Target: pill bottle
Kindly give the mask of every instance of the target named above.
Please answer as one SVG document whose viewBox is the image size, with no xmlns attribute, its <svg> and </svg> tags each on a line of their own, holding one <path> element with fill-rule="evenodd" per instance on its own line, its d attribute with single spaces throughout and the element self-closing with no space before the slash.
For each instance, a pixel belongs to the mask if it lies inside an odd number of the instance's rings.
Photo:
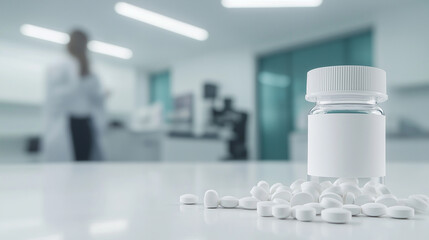
<svg viewBox="0 0 429 240">
<path fill-rule="evenodd" d="M 386 87 L 386 74 L 384 70 L 372 67 L 362 66 L 332 66 L 313 69 L 307 73 L 307 91 L 305 97 L 307 101 L 316 103 L 315 107 L 308 114 L 308 180 L 322 182 L 328 180 L 334 182 L 337 178 L 357 180 L 361 186 L 369 181 L 384 183 L 385 171 L 385 114 L 378 104 L 387 100 Z"/>
</svg>

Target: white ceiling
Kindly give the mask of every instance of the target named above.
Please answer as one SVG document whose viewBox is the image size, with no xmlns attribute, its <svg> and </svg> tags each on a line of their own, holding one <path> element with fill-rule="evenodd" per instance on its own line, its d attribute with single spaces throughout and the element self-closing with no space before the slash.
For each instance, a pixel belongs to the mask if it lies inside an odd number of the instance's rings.
<svg viewBox="0 0 429 240">
<path fill-rule="evenodd" d="M 21 24 L 28 23 L 62 31 L 68 31 L 75 27 L 82 27 L 88 31 L 92 38 L 130 48 L 134 53 L 134 57 L 129 60 L 111 60 L 121 61 L 150 70 L 166 67 L 177 61 L 217 50 L 246 45 L 251 46 L 286 38 L 296 32 L 309 31 L 332 24 L 353 19 L 373 17 L 377 13 L 383 9 L 408 3 L 408 0 L 325 0 L 321 6 L 316 8 L 247 9 L 227 9 L 222 7 L 219 0 L 122 0 L 124 1 L 206 29 L 210 34 L 207 41 L 201 42 L 136 21 L 116 14 L 114 10 L 115 0 L 0 0 L 0 39 L 10 40 L 16 42 L 43 48 L 55 48 L 53 44 L 22 36 L 19 31 Z"/>
</svg>

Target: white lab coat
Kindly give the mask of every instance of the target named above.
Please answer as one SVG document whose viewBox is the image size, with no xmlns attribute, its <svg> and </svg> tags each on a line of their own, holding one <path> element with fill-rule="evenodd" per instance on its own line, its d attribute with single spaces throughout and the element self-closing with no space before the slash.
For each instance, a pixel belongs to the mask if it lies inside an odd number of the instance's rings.
<svg viewBox="0 0 429 240">
<path fill-rule="evenodd" d="M 104 96 L 99 79 L 95 75 L 91 73 L 83 80 L 79 73 L 79 65 L 78 61 L 69 55 L 57 63 L 48 68 L 46 79 L 45 127 L 42 145 L 44 160 L 49 162 L 58 161 L 70 161 L 74 160 L 74 154 L 69 123 L 69 117 L 76 114 L 77 104 L 82 108 L 82 101 L 77 101 L 84 99 L 84 108 L 92 120 L 93 128 L 93 149 L 91 156 L 91 160 L 102 160 L 104 157 L 103 136 L 106 124 L 104 106 Z"/>
</svg>

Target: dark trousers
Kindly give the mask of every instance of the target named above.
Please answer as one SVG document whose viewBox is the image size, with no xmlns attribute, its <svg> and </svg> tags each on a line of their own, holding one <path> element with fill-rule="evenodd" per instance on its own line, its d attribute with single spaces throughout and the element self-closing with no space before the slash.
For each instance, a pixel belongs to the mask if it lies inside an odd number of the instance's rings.
<svg viewBox="0 0 429 240">
<path fill-rule="evenodd" d="M 72 117 L 72 115 L 69 119 L 69 123 L 71 136 L 73 145 L 74 155 L 76 161 L 87 161 L 91 160 L 91 154 L 93 146 L 93 141 L 92 122 L 90 117 Z"/>
</svg>

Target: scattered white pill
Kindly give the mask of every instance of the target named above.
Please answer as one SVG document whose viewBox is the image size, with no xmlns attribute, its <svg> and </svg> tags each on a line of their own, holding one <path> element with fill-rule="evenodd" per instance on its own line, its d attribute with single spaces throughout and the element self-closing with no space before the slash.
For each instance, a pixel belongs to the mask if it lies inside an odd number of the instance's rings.
<svg viewBox="0 0 429 240">
<path fill-rule="evenodd" d="M 340 185 L 342 192 L 344 196 L 349 192 L 353 193 L 355 197 L 359 196 L 363 193 L 362 192 L 359 187 L 352 184 L 352 183 L 347 182 Z"/>
<path fill-rule="evenodd" d="M 272 213 L 272 208 L 274 205 L 275 204 L 270 201 L 261 201 L 257 203 L 257 214 L 262 217 L 269 217 L 273 216 Z"/>
<path fill-rule="evenodd" d="M 311 207 L 313 207 L 316 211 L 316 215 L 320 215 L 322 210 L 323 210 L 323 208 L 320 203 L 312 202 L 313 203 L 308 203 L 304 204 L 304 206 Z"/>
<path fill-rule="evenodd" d="M 351 192 L 347 192 L 344 197 L 344 203 L 347 204 L 354 204 L 355 199 L 355 195 Z"/>
<path fill-rule="evenodd" d="M 357 178 L 339 178 L 335 181 L 334 181 L 333 185 L 339 186 L 341 184 L 346 182 L 353 183 L 357 185 L 359 185 L 359 182 Z"/>
<path fill-rule="evenodd" d="M 239 202 L 239 201 L 236 197 L 230 196 L 225 196 L 221 198 L 219 202 L 222 207 L 227 208 L 234 208 L 238 206 Z"/>
<path fill-rule="evenodd" d="M 291 187 L 292 191 L 295 191 L 297 189 L 301 189 L 301 184 L 306 181 L 302 179 L 298 179 L 294 181 L 290 186 L 290 189 Z"/>
<path fill-rule="evenodd" d="M 314 200 L 317 200 L 319 198 L 320 194 L 315 188 L 309 188 L 301 191 L 309 194 L 310 194 Z"/>
<path fill-rule="evenodd" d="M 300 221 L 306 221 L 304 222 L 313 221 L 316 216 L 316 210 L 312 207 L 300 206 L 295 209 L 295 218 Z"/>
<path fill-rule="evenodd" d="M 411 197 L 415 197 L 419 198 L 423 200 L 427 203 L 429 204 L 429 197 L 423 194 L 415 194 L 408 196 Z"/>
<path fill-rule="evenodd" d="M 378 192 L 379 192 L 384 195 L 386 194 L 390 194 L 391 193 L 389 189 L 383 184 L 379 184 L 377 187 Z"/>
<path fill-rule="evenodd" d="M 326 189 L 322 192 L 322 194 L 325 193 L 334 193 L 340 195 L 341 197 L 343 193 L 340 186 L 334 186 L 336 185 L 332 186 Z"/>
<path fill-rule="evenodd" d="M 326 209 L 321 212 L 321 218 L 325 221 L 329 223 L 338 223 L 336 224 L 342 223 L 346 223 L 350 221 L 351 219 L 351 212 L 345 209 L 339 208 L 328 208 L 330 209 Z"/>
<path fill-rule="evenodd" d="M 341 208 L 343 204 L 342 203 L 342 202 L 332 198 L 323 198 L 321 202 L 320 203 L 321 206 L 326 209 L 329 208 Z"/>
<path fill-rule="evenodd" d="M 301 188 L 304 192 L 307 189 L 314 189 L 318 192 L 320 193 L 322 192 L 322 188 L 320 184 L 316 182 L 312 181 L 308 181 L 301 184 Z"/>
<path fill-rule="evenodd" d="M 294 195 L 303 191 L 299 188 L 298 188 L 292 191 L 292 195 Z"/>
<path fill-rule="evenodd" d="M 331 181 L 325 181 L 321 183 L 320 183 L 322 190 L 323 191 L 328 188 L 332 186 L 333 185 Z"/>
<path fill-rule="evenodd" d="M 410 196 L 408 199 L 407 203 L 406 201 L 407 206 L 414 208 L 415 211 L 417 212 L 421 212 L 421 213 L 425 212 L 428 208 L 428 203 L 419 197 L 414 196 Z"/>
<path fill-rule="evenodd" d="M 204 206 L 207 208 L 217 208 L 219 204 L 219 198 L 218 193 L 214 190 L 208 190 L 205 192 L 204 199 Z"/>
<path fill-rule="evenodd" d="M 414 209 L 410 207 L 404 206 L 394 206 L 387 208 L 387 214 L 389 217 L 401 219 L 406 219 L 414 217 Z"/>
<path fill-rule="evenodd" d="M 367 203 L 363 205 L 362 206 L 362 213 L 368 216 L 373 217 L 378 217 L 386 214 L 386 209 L 388 208 L 384 205 L 380 203 Z"/>
<path fill-rule="evenodd" d="M 396 197 L 390 194 L 385 194 L 380 196 L 375 199 L 375 203 L 379 203 L 383 204 L 387 207 L 395 206 L 398 205 L 398 201 Z"/>
<path fill-rule="evenodd" d="M 312 195 L 308 194 L 310 193 L 301 192 L 292 196 L 292 197 L 290 202 L 292 207 L 298 205 L 303 205 L 307 203 L 313 202 L 314 201 Z"/>
<path fill-rule="evenodd" d="M 283 186 L 283 184 L 281 183 L 276 183 L 272 185 L 269 191 L 272 195 L 277 189 L 278 188 L 281 186 Z"/>
<path fill-rule="evenodd" d="M 363 188 L 365 188 L 369 186 L 376 186 L 380 184 L 380 183 L 375 180 L 371 180 L 369 181 L 365 184 Z"/>
<path fill-rule="evenodd" d="M 374 200 L 372 196 L 365 194 L 363 194 L 355 198 L 355 204 L 361 206 L 367 203 L 371 203 L 375 201 Z"/>
<path fill-rule="evenodd" d="M 324 193 L 320 195 L 319 200 L 320 203 L 323 199 L 324 198 L 332 198 L 337 200 L 341 202 L 343 201 L 342 197 L 339 195 L 334 193 L 328 192 L 329 193 Z"/>
<path fill-rule="evenodd" d="M 280 219 L 284 219 L 290 216 L 291 210 L 290 206 L 285 204 L 282 204 L 278 205 L 272 206 L 272 215 L 277 218 Z"/>
<path fill-rule="evenodd" d="M 198 202 L 198 196 L 197 196 L 193 194 L 184 194 L 180 196 L 180 203 L 183 204 L 184 204 L 188 205 L 195 204 Z"/>
<path fill-rule="evenodd" d="M 398 201 L 398 206 L 407 206 L 408 204 L 407 205 L 408 199 L 409 198 L 399 198 Z"/>
<path fill-rule="evenodd" d="M 291 193 L 289 191 L 283 190 L 279 190 L 281 191 L 277 191 L 271 196 L 271 200 L 276 199 L 278 198 L 283 199 L 287 201 L 290 201 L 291 197 Z"/>
<path fill-rule="evenodd" d="M 268 183 L 266 181 L 262 180 L 258 182 L 257 185 L 257 186 L 261 187 L 267 192 L 268 192 L 270 191 L 270 187 Z"/>
<path fill-rule="evenodd" d="M 269 195 L 267 191 L 263 190 L 265 189 L 259 186 L 255 186 L 251 189 L 250 193 L 252 196 L 261 201 L 265 201 L 269 199 Z"/>
<path fill-rule="evenodd" d="M 362 193 L 368 195 L 373 196 L 377 196 L 382 194 L 380 193 L 375 185 L 368 185 L 370 186 L 365 186 L 363 189 Z"/>
<path fill-rule="evenodd" d="M 255 210 L 257 208 L 257 204 L 259 201 L 259 200 L 253 197 L 244 197 L 239 200 L 239 206 L 244 209 L 253 210 Z"/>
<path fill-rule="evenodd" d="M 361 213 L 361 207 L 357 205 L 353 204 L 345 204 L 344 206 L 343 204 L 343 209 L 350 211 L 352 216 L 355 216 Z"/>
<path fill-rule="evenodd" d="M 292 218 L 295 218 L 296 220 L 296 215 L 295 217 L 296 210 L 297 208 L 303 206 L 301 205 L 297 205 L 292 207 L 291 208 L 291 214 L 290 214 Z"/>
<path fill-rule="evenodd" d="M 290 205 L 290 202 L 286 200 L 280 198 L 276 198 L 271 201 L 275 204 L 285 204 Z"/>
<path fill-rule="evenodd" d="M 279 186 L 276 190 L 275 192 L 284 190 L 290 192 L 292 192 L 291 188 L 289 186 L 281 185 L 283 186 Z"/>
</svg>

